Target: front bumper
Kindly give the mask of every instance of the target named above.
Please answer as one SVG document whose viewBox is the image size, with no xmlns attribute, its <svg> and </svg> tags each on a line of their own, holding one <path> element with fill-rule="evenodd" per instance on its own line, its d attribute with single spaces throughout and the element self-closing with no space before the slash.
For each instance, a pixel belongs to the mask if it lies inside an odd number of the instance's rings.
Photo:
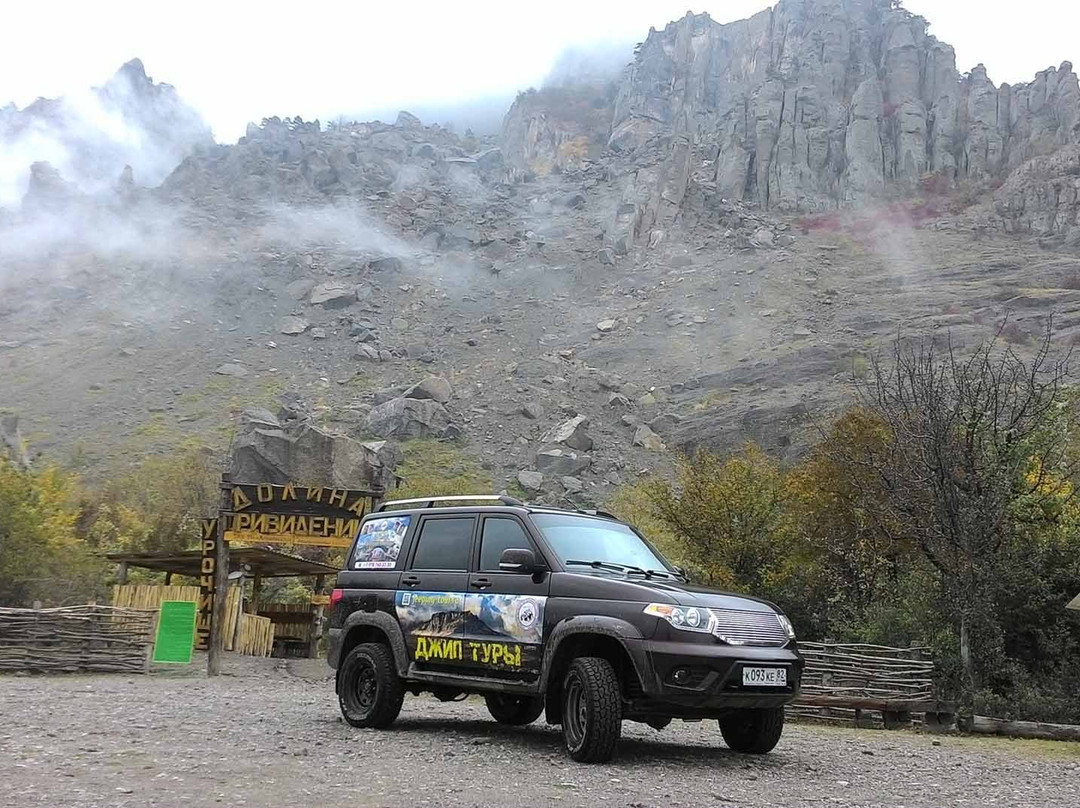
<svg viewBox="0 0 1080 808">
<path fill-rule="evenodd" d="M 768 647 L 737 646 L 715 643 L 640 640 L 636 643 L 642 678 L 642 699 L 630 699 L 644 712 L 658 711 L 673 715 L 683 712 L 689 715 L 707 714 L 737 708 L 762 708 L 779 707 L 793 700 L 799 693 L 804 662 L 794 643 L 782 648 Z M 745 666 L 785 668 L 787 675 L 787 686 L 743 686 L 742 671 Z"/>
</svg>

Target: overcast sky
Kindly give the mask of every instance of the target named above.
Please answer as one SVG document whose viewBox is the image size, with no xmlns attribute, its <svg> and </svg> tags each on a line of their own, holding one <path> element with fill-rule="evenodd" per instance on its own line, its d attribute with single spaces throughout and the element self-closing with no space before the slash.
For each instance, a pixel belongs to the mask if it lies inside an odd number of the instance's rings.
<svg viewBox="0 0 1080 808">
<path fill-rule="evenodd" d="M 221 142 L 241 136 L 245 122 L 276 114 L 328 119 L 339 113 L 437 104 L 445 105 L 485 96 L 502 96 L 539 83 L 563 48 L 598 42 L 635 42 L 688 10 L 707 11 L 719 22 L 743 18 L 769 5 L 762 0 L 649 0 L 549 0 L 545 2 L 440 0 L 275 3 L 192 0 L 182 3 L 112 0 L 58 2 L 10 0 L 1 13 L 4 33 L 0 40 L 0 106 L 11 100 L 23 107 L 37 96 L 53 97 L 105 81 L 122 62 L 138 55 L 153 79 L 174 84 L 186 100 L 202 112 Z M 905 7 L 930 19 L 932 32 L 955 47 L 961 72 L 984 61 L 994 82 L 1030 80 L 1036 71 L 1070 58 L 1080 61 L 1080 0 L 907 0 Z"/>
</svg>

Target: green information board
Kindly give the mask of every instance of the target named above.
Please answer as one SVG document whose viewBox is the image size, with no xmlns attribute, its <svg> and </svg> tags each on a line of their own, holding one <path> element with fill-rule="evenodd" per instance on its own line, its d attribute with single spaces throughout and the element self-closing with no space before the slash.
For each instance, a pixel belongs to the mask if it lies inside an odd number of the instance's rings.
<svg viewBox="0 0 1080 808">
<path fill-rule="evenodd" d="M 153 656 L 153 663 L 190 663 L 192 658 L 195 634 L 196 618 L 196 603 L 192 601 L 163 601 L 160 606 L 159 616 Z"/>
</svg>

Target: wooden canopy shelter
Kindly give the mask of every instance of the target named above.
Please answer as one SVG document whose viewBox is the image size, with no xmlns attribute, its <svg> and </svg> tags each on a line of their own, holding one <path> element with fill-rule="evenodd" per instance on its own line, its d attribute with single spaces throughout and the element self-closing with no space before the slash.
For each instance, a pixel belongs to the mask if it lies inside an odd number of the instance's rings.
<svg viewBox="0 0 1080 808">
<path fill-rule="evenodd" d="M 229 551 L 229 572 L 242 571 L 254 578 L 336 575 L 338 568 L 280 551 L 254 547 L 232 547 Z M 199 578 L 202 554 L 200 550 L 165 553 L 107 553 L 106 558 L 120 565 L 119 583 L 125 583 L 128 568 L 137 567 L 165 572 L 169 578 L 173 574 Z"/>
<path fill-rule="evenodd" d="M 275 624 L 276 631 L 274 645 L 310 656 L 316 655 L 318 640 L 322 633 L 323 601 L 308 607 L 294 607 L 287 611 L 262 608 L 260 593 L 263 579 L 300 576 L 315 576 L 315 593 L 323 592 L 326 575 L 334 576 L 340 570 L 336 567 L 277 550 L 255 547 L 230 547 L 225 555 L 229 573 L 239 572 L 252 579 L 251 597 L 245 600 L 244 609 Z M 119 565 L 118 591 L 126 585 L 129 567 L 137 567 L 166 573 L 165 587 L 171 584 L 173 575 L 187 576 L 198 580 L 205 577 L 202 572 L 205 556 L 202 549 L 164 553 L 114 553 L 105 555 L 107 559 Z M 234 609 L 240 610 L 240 598 L 235 598 Z"/>
</svg>

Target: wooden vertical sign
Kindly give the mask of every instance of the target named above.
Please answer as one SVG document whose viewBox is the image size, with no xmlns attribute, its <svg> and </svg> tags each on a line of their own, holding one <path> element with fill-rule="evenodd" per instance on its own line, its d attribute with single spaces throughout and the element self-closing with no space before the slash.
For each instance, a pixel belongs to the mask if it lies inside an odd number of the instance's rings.
<svg viewBox="0 0 1080 808">
<path fill-rule="evenodd" d="M 200 547 L 201 552 L 199 581 L 200 591 L 196 622 L 196 635 L 195 646 L 197 650 L 208 651 L 212 624 L 215 577 L 217 526 L 217 518 L 202 520 Z"/>
</svg>

